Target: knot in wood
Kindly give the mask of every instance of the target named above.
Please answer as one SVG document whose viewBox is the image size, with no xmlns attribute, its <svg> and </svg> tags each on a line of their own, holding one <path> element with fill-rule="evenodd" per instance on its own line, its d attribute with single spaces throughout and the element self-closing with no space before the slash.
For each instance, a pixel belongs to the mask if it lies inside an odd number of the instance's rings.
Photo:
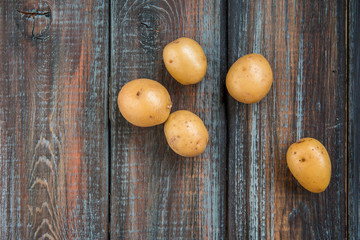
<svg viewBox="0 0 360 240">
<path fill-rule="evenodd" d="M 21 8 L 16 10 L 18 14 L 18 27 L 26 36 L 37 39 L 41 39 L 46 38 L 49 31 L 52 20 L 52 16 L 51 9 L 48 3 L 40 1 L 42 2 L 33 2 L 25 3 Z"/>
</svg>

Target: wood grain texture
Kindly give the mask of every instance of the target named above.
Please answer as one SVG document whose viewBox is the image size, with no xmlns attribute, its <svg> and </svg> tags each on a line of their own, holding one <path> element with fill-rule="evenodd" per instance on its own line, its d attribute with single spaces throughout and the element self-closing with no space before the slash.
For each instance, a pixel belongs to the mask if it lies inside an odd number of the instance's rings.
<svg viewBox="0 0 360 240">
<path fill-rule="evenodd" d="M 225 235 L 225 191 L 226 143 L 225 132 L 224 79 L 221 75 L 224 69 L 225 52 L 221 50 L 224 46 L 224 21 L 222 11 L 224 6 L 221 1 L 162 1 L 158 0 L 150 1 L 130 0 L 132 1 L 111 1 L 111 91 L 110 106 L 112 151 L 111 156 L 111 222 L 110 230 L 112 239 L 223 239 Z M 141 128 L 130 125 L 121 115 L 117 106 L 117 95 L 122 86 L 129 81 L 137 78 L 149 78 L 160 82 L 168 89 L 173 103 L 172 111 L 183 109 L 193 111 L 202 119 L 209 131 L 210 141 L 205 153 L 195 158 L 184 158 L 177 155 L 168 147 L 163 131 L 163 125 L 150 128 Z M 195 39 L 203 48 L 208 60 L 208 71 L 203 81 L 195 85 L 183 86 L 174 80 L 166 70 L 162 60 L 162 49 L 167 43 L 184 36 Z"/>
<path fill-rule="evenodd" d="M 108 22 L 108 6 L 102 2 L 88 1 L 5 1 L 0 2 L 0 79 L 0 190 L 0 239 L 103 239 L 107 237 L 108 229 L 108 164 L 108 131 L 107 106 Z"/>
<path fill-rule="evenodd" d="M 360 121 L 359 123 L 360 115 L 360 57 L 360 35 L 359 31 L 360 27 L 360 2 L 355 0 L 349 0 L 349 10 L 348 14 L 349 18 L 348 25 L 349 59 L 349 100 L 349 121 L 348 144 L 348 215 L 349 213 L 348 222 L 348 239 L 360 239 L 360 193 L 359 189 L 360 183 Z"/>
<path fill-rule="evenodd" d="M 228 196 L 229 206 L 229 239 L 344 239 L 346 235 L 346 192 L 345 179 L 346 157 L 346 70 L 345 27 L 346 5 L 341 1 L 261 1 L 241 1 L 229 0 L 228 27 L 228 59 L 229 67 L 237 59 L 245 54 L 254 52 L 263 54 L 270 61 L 274 74 L 274 81 L 271 91 L 261 102 L 251 105 L 238 103 L 230 97 L 228 102 L 229 156 L 229 192 Z M 303 137 L 313 137 L 321 141 L 328 150 L 332 163 L 332 177 L 328 189 L 320 194 L 313 194 L 300 187 L 286 166 L 286 152 L 289 145 Z"/>
</svg>

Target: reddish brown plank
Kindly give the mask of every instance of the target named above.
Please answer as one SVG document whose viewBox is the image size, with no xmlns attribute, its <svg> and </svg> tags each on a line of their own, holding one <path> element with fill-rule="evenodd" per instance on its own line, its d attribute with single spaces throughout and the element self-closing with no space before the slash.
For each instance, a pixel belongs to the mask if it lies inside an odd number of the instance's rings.
<svg viewBox="0 0 360 240">
<path fill-rule="evenodd" d="M 1 205 L 0 218 L 0 239 L 105 239 L 108 232 L 108 189 L 107 176 L 108 172 L 107 151 L 107 74 L 108 52 L 108 9 L 106 3 L 90 1 L 6 1 L 0 2 L 0 56 L 2 60 L 0 67 L 1 76 L 0 87 L 0 201 Z"/>
<path fill-rule="evenodd" d="M 238 58 L 248 53 L 255 52 L 263 54 L 269 60 L 274 72 L 274 84 L 268 96 L 259 103 L 251 105 L 239 104 L 229 97 L 228 111 L 229 133 L 229 239 L 344 239 L 346 235 L 346 193 L 345 178 L 346 156 L 345 152 L 346 144 L 346 90 L 345 5 L 342 1 L 249 1 L 235 1 L 229 0 L 229 36 L 228 60 L 229 66 Z M 330 185 L 324 193 L 318 194 L 309 193 L 297 183 L 287 167 L 285 155 L 289 145 L 303 137 L 313 137 L 321 141 L 328 149 L 332 163 L 332 176 Z"/>
<path fill-rule="evenodd" d="M 223 239 L 225 235 L 225 163 L 226 159 L 225 146 L 225 112 L 223 94 L 224 90 L 223 77 L 223 52 L 225 31 L 222 11 L 224 6 L 221 1 L 162 1 L 158 0 L 150 1 L 133 0 L 124 2 L 118 1 L 111 1 L 111 96 L 110 105 L 112 150 L 111 155 L 111 238 L 116 239 Z M 130 125 L 121 115 L 117 106 L 117 93 L 126 82 L 137 78 L 148 78 L 156 80 L 163 84 L 169 91 L 173 102 L 173 111 L 180 109 L 187 109 L 199 115 L 203 120 L 209 131 L 210 141 L 205 153 L 196 158 L 184 158 L 177 155 L 167 146 L 162 125 L 150 128 L 141 128 Z M 167 72 L 162 61 L 162 49 L 169 42 L 183 36 L 190 37 L 198 41 L 203 47 L 208 60 L 208 71 L 203 81 L 198 84 L 190 86 L 183 86 L 176 82 Z"/>
</svg>

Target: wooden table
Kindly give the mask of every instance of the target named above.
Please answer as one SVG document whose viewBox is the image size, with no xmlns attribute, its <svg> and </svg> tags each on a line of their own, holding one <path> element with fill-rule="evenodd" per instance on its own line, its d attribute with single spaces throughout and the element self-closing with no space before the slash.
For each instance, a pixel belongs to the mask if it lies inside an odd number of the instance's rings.
<svg viewBox="0 0 360 240">
<path fill-rule="evenodd" d="M 360 239 L 359 203 L 360 167 L 360 80 L 360 0 L 295 1 L 281 0 L 233 0 L 103 1 L 77 0 L 49 1 L 3 0 L 0 4 L 0 150 L 0 239 Z M 160 81 L 169 91 L 173 101 L 173 111 L 180 109 L 191 110 L 200 116 L 209 130 L 210 142 L 204 154 L 194 158 L 184 158 L 177 155 L 166 144 L 162 126 L 143 128 L 133 127 L 121 116 L 116 101 L 119 90 L 125 83 L 136 78 L 148 78 Z M 327 147 L 332 161 L 332 177 L 328 190 L 319 194 L 310 193 L 300 186 L 287 168 L 285 153 L 290 144 L 305 136 L 317 138 Z M 224 84 L 227 71 L 235 59 L 252 52 L 261 53 L 269 60 L 274 72 L 274 81 L 271 91 L 261 102 L 251 105 L 238 103 L 228 95 Z M 169 75 L 162 61 L 162 49 L 169 42 L 181 36 L 191 37 L 201 43 L 208 59 L 208 71 L 203 81 L 196 85 L 182 86 Z"/>
</svg>

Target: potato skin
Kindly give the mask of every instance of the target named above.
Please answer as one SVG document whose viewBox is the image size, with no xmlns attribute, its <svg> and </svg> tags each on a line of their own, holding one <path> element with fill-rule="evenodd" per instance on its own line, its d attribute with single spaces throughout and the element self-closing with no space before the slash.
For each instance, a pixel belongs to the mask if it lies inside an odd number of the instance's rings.
<svg viewBox="0 0 360 240">
<path fill-rule="evenodd" d="M 226 81 L 226 86 L 229 93 L 233 98 L 240 102 L 248 104 L 256 103 L 265 97 L 270 90 L 273 82 L 273 73 L 270 65 L 268 61 L 260 54 L 253 53 L 244 56 L 240 58 L 232 65 L 227 74 Z"/>
<path fill-rule="evenodd" d="M 121 113 L 125 119 L 135 126 L 144 127 L 151 127 L 165 122 L 169 116 L 172 105 L 169 93 L 165 87 L 158 82 L 148 79 L 136 79 L 125 84 L 120 91 L 118 95 L 118 106 Z"/>
<path fill-rule="evenodd" d="M 182 37 L 166 45 L 163 51 L 163 59 L 166 67 L 171 76 L 180 83 L 184 85 L 194 84 L 200 82 L 206 74 L 207 68 L 207 60 L 204 52 L 201 46 L 197 42 L 190 38 Z"/>
<path fill-rule="evenodd" d="M 168 119 L 164 125 L 164 132 L 168 143 L 172 150 L 178 154 L 185 157 L 191 157 L 196 156 L 204 152 L 208 142 L 209 137 L 208 132 L 202 120 L 195 114 L 189 111 L 184 110 L 180 110 L 170 114 Z"/>
<path fill-rule="evenodd" d="M 331 165 L 330 158 L 327 151 L 323 145 L 317 140 L 312 138 L 304 138 L 291 145 L 288 149 L 286 157 L 288 166 L 290 170 L 293 175 L 302 186 L 309 191 L 315 193 L 319 193 L 324 191 L 328 187 L 331 177 Z"/>
</svg>

